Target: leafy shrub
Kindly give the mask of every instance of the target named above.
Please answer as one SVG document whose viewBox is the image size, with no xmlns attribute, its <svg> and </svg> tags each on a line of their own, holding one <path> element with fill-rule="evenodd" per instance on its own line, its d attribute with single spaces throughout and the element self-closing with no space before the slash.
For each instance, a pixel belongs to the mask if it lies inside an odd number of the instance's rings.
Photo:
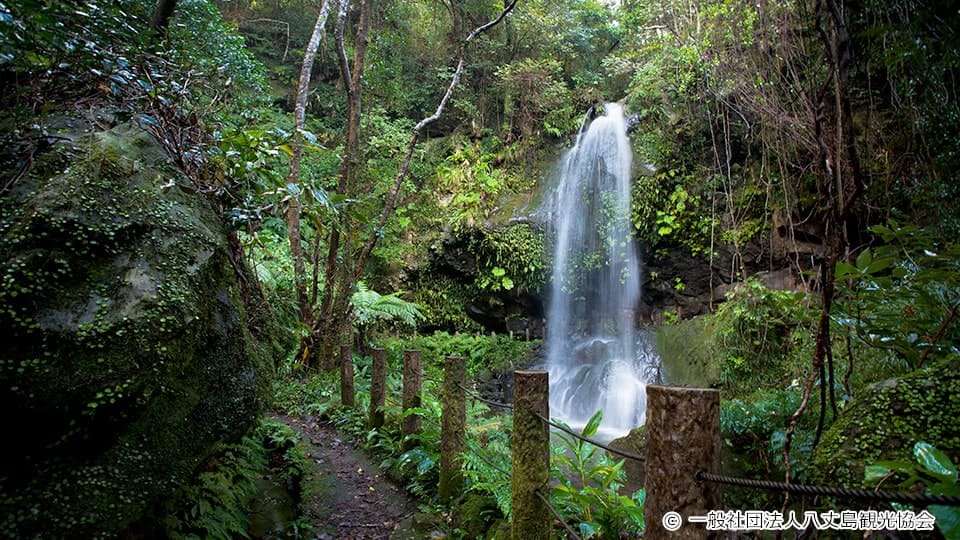
<svg viewBox="0 0 960 540">
<path fill-rule="evenodd" d="M 464 476 L 467 481 L 466 487 L 467 491 L 481 494 L 493 500 L 501 515 L 507 519 L 511 518 L 511 480 L 512 463 L 510 443 L 510 424 L 509 417 L 488 415 L 489 410 L 485 405 L 473 403 L 469 410 L 468 435 L 466 442 L 466 450 L 462 455 Z"/>
<path fill-rule="evenodd" d="M 61 95 L 66 90 L 89 90 L 89 85 L 102 77 L 106 86 L 113 84 L 113 76 L 122 77 L 138 47 L 146 45 L 147 33 L 143 32 L 149 14 L 145 9 L 149 4 L 127 0 L 106 4 L 85 4 L 66 2 L 46 2 L 30 0 L 18 0 L 11 3 L 0 4 L 0 71 L 17 75 L 9 80 L 30 81 L 36 84 L 34 89 L 39 97 L 56 88 L 52 95 Z M 7 94 L 7 98 L 18 96 Z"/>
<path fill-rule="evenodd" d="M 956 344 L 960 336 L 960 325 L 955 323 L 960 297 L 960 244 L 945 243 L 937 238 L 932 231 L 914 226 L 902 226 L 892 219 L 886 226 L 876 226 L 870 229 L 884 241 L 883 245 L 863 250 L 852 263 L 838 262 L 835 275 L 844 293 L 837 303 L 835 320 L 881 363 L 873 363 L 874 367 L 886 367 L 901 371 L 922 367 L 925 361 L 944 358 L 956 352 Z"/>
<path fill-rule="evenodd" d="M 917 441 L 912 449 L 913 462 L 904 460 L 880 461 L 866 467 L 864 478 L 865 483 L 881 485 L 888 478 L 895 477 L 902 480 L 899 485 L 901 490 L 910 490 L 918 484 L 925 486 L 926 492 L 938 495 L 960 496 L 960 487 L 957 483 L 958 477 L 957 467 L 944 453 L 926 442 Z M 960 538 L 960 510 L 957 506 L 930 505 L 927 509 L 935 518 L 936 525 L 946 538 Z M 906 505 L 895 505 L 899 511 Z"/>
<path fill-rule="evenodd" d="M 750 279 L 735 288 L 715 314 L 718 324 L 717 334 L 723 358 L 721 366 L 721 383 L 735 395 L 741 395 L 759 387 L 785 387 L 796 377 L 801 375 L 800 360 L 812 347 L 814 312 L 807 303 L 807 297 L 802 293 L 767 289 L 760 281 Z"/>
<path fill-rule="evenodd" d="M 643 509 L 644 492 L 640 491 L 629 497 L 618 494 L 626 477 L 622 469 L 625 460 L 614 462 L 600 448 L 562 432 L 556 434 L 563 444 L 552 448 L 551 475 L 556 484 L 551 491 L 551 501 L 563 515 L 576 522 L 583 538 L 619 538 L 624 534 L 632 537 L 641 534 L 644 528 Z M 591 437 L 596 434 L 602 419 L 602 411 L 598 411 L 587 423 L 582 432 L 583 437 Z"/>
<path fill-rule="evenodd" d="M 277 420 L 263 419 L 255 429 L 238 443 L 222 446 L 208 462 L 207 468 L 200 472 L 193 483 L 183 488 L 167 502 L 168 512 L 163 522 L 164 536 L 175 539 L 248 537 L 252 501 L 259 496 L 257 480 L 267 473 L 270 463 L 275 462 L 278 469 L 278 478 L 284 481 L 295 497 L 299 497 L 300 480 L 306 469 L 306 458 L 297 434 L 289 427 Z"/>
</svg>

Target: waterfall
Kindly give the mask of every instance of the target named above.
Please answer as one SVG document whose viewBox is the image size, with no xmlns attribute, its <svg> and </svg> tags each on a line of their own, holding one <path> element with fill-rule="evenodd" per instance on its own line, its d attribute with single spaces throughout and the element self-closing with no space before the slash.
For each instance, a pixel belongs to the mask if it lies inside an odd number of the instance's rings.
<svg viewBox="0 0 960 540">
<path fill-rule="evenodd" d="M 643 423 L 645 410 L 645 387 L 657 361 L 655 353 L 635 328 L 635 310 L 640 299 L 641 270 L 638 252 L 630 230 L 630 185 L 632 154 L 627 136 L 627 123 L 621 106 L 612 103 L 604 105 L 604 115 L 594 119 L 580 132 L 574 145 L 562 158 L 556 171 L 555 188 L 550 200 L 549 228 L 553 245 L 553 264 L 547 315 L 547 368 L 550 378 L 550 414 L 574 426 L 582 426 L 599 408 L 604 410 L 601 436 L 609 439 L 622 434 Z"/>
</svg>

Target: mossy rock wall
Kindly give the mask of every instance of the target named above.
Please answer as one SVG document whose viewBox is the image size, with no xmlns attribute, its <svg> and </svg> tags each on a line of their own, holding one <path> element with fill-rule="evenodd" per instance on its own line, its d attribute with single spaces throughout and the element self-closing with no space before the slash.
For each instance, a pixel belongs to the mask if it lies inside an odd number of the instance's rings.
<svg viewBox="0 0 960 540">
<path fill-rule="evenodd" d="M 825 433 L 823 439 L 812 454 L 811 481 L 823 485 L 862 486 L 865 466 L 882 459 L 904 459 L 912 462 L 911 453 L 916 441 L 924 441 L 934 445 L 946 453 L 956 462 L 960 454 L 960 358 L 955 356 L 902 377 L 877 383 L 864 391 L 851 404 L 844 408 L 838 419 Z"/>
<path fill-rule="evenodd" d="M 110 537 L 123 530 L 151 505 L 189 478 L 215 444 L 242 434 L 266 405 L 272 368 L 251 337 L 221 222 L 209 204 L 183 187 L 189 185 L 149 134 L 134 125 L 124 124 L 107 131 L 79 130 L 73 121 L 67 139 L 39 158 L 31 173 L 0 198 L 0 281 L 0 325 L 5 335 L 0 355 L 0 397 L 5 417 L 7 458 L 0 469 L 0 537 Z"/>
</svg>

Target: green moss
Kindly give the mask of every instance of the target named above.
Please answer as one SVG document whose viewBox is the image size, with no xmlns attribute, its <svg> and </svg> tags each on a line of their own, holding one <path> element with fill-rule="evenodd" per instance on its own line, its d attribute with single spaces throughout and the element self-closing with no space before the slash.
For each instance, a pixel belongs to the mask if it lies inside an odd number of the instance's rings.
<svg viewBox="0 0 960 540">
<path fill-rule="evenodd" d="M 914 372 L 906 376 L 877 383 L 863 392 L 858 398 L 844 409 L 838 419 L 824 435 L 823 439 L 812 455 L 811 479 L 815 482 L 822 482 L 831 485 L 862 486 L 865 465 L 881 459 L 908 459 L 915 441 L 924 441 L 932 444 L 949 455 L 955 462 L 960 455 L 960 358 L 955 356 Z"/>
<path fill-rule="evenodd" d="M 718 356 L 719 347 L 716 336 L 717 321 L 714 317 L 704 316 L 678 322 L 677 324 L 663 325 L 656 329 L 655 338 L 662 365 L 662 375 L 664 384 L 679 386 L 706 387 L 716 386 L 720 382 L 721 360 Z"/>
<path fill-rule="evenodd" d="M 6 518 L 0 525 L 1 535 L 24 536 L 40 531 L 57 536 L 69 533 L 95 536 L 120 531 L 148 505 L 185 480 L 217 441 L 238 436 L 263 407 L 268 395 L 270 366 L 252 341 L 219 219 L 202 200 L 177 187 L 185 183 L 150 135 L 134 126 L 126 125 L 84 137 L 48 158 L 59 163 L 64 155 L 78 156 L 53 177 L 31 176 L 0 201 L 0 256 L 11 262 L 0 271 L 0 325 L 7 329 L 9 346 L 0 356 L 0 384 L 14 434 L 40 430 L 37 437 L 18 437 L 12 445 L 15 458 L 0 474 Z"/>
</svg>

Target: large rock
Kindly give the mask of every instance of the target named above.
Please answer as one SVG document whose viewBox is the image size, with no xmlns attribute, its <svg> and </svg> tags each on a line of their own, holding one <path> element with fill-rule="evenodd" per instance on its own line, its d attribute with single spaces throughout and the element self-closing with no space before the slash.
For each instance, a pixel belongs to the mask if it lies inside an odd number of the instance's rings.
<svg viewBox="0 0 960 540">
<path fill-rule="evenodd" d="M 863 483 L 865 466 L 878 460 L 901 459 L 912 461 L 911 452 L 915 443 L 919 440 L 935 445 L 957 462 L 960 457 L 960 358 L 955 356 L 923 368 L 908 375 L 874 384 L 843 409 L 837 421 L 828 429 L 811 457 L 810 475 L 812 483 L 822 483 L 826 485 L 859 486 Z"/>
<path fill-rule="evenodd" d="M 125 529 L 151 504 L 188 479 L 217 442 L 240 435 L 265 406 L 272 368 L 251 337 L 221 222 L 206 202 L 178 186 L 189 185 L 151 137 L 138 127 L 128 124 L 86 135 L 71 134 L 38 160 L 30 175 L 20 180 L 0 201 L 0 280 L 0 327 L 5 335 L 0 353 L 0 397 L 5 419 L 6 458 L 0 468 L 1 537 L 107 537 Z"/>
</svg>

